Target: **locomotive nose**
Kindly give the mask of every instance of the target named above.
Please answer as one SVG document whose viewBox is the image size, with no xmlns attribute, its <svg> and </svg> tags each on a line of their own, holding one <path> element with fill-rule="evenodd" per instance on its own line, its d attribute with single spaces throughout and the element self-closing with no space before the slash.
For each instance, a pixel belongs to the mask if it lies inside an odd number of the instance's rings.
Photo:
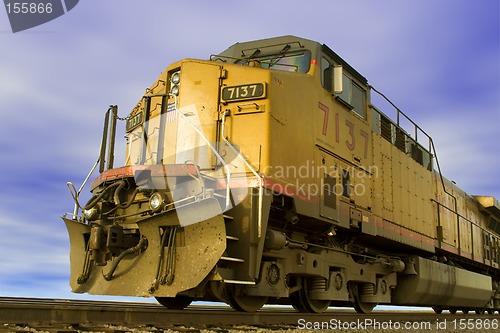
<svg viewBox="0 0 500 333">
<path fill-rule="evenodd" d="M 125 296 L 142 296 L 175 297 L 178 293 L 196 287 L 209 275 L 226 249 L 226 235 L 225 224 L 218 200 L 211 198 L 207 198 L 171 211 L 149 217 L 137 223 L 138 230 L 122 228 L 118 231 L 116 225 L 106 228 L 96 225 L 84 224 L 76 220 L 64 218 L 72 244 L 70 256 L 71 260 L 71 285 L 73 292 L 81 293 L 118 295 Z M 114 247 L 110 239 L 121 239 L 124 234 L 137 234 L 137 242 L 127 249 Z M 199 223 L 186 225 L 183 221 L 187 218 L 192 221 L 195 215 Z"/>
<path fill-rule="evenodd" d="M 146 280 L 153 282 L 149 285 L 149 296 L 175 297 L 178 293 L 198 286 L 211 272 L 226 249 L 226 234 L 225 223 L 219 203 L 216 199 L 210 198 L 178 208 L 175 212 L 168 212 L 142 221 L 138 223 L 141 234 L 147 238 L 150 245 L 148 249 L 149 253 L 143 262 L 147 263 L 148 276 L 153 277 Z M 186 221 L 198 221 L 198 223 L 187 224 Z"/>
</svg>

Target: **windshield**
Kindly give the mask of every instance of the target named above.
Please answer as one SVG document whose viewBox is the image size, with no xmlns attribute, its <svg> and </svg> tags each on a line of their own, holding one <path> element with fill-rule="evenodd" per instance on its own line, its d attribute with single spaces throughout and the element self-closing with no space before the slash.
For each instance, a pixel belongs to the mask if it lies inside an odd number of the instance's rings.
<svg viewBox="0 0 500 333">
<path fill-rule="evenodd" d="M 260 56 L 251 56 L 251 57 L 239 60 L 235 63 L 246 65 L 251 65 L 264 68 L 281 70 L 305 73 L 309 70 L 311 56 L 309 51 L 293 51 L 287 53 L 269 54 Z"/>
</svg>

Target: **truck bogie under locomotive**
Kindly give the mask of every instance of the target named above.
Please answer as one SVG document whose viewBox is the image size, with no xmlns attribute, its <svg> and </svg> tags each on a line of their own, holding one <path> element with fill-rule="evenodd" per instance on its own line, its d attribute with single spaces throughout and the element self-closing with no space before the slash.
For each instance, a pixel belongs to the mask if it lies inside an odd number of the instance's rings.
<svg viewBox="0 0 500 333">
<path fill-rule="evenodd" d="M 368 313 L 378 304 L 432 306 L 437 311 L 500 311 L 500 204 L 492 197 L 470 196 L 442 176 L 432 138 L 397 107 L 395 121 L 370 103 L 370 93 L 378 93 L 367 80 L 328 47 L 293 35 L 237 44 L 207 60 L 185 59 L 168 66 L 126 118 L 126 160 L 123 167 L 113 167 L 116 122 L 120 119 L 115 105 L 107 111 L 100 157 L 79 191 L 68 182 L 75 204 L 74 213 L 63 216 L 71 239 L 71 288 L 76 293 L 153 297 L 168 308 L 182 309 L 195 300 L 228 302 L 236 310 L 252 312 L 267 304 L 290 304 L 299 311 L 319 313 L 331 306 L 352 305 L 359 313 Z M 90 185 L 92 197 L 84 206 L 79 200 L 80 192 L 97 166 L 100 174 Z M 400 126 L 403 119 L 410 129 Z"/>
</svg>

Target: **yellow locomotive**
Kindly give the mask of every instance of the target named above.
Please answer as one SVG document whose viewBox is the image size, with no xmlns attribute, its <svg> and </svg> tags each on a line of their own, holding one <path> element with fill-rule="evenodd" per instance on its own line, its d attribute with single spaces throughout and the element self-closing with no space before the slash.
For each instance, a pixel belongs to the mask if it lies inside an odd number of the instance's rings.
<svg viewBox="0 0 500 333">
<path fill-rule="evenodd" d="M 195 300 L 222 301 L 241 311 L 255 311 L 265 304 L 290 304 L 302 312 L 322 312 L 330 306 L 353 305 L 358 312 L 368 313 L 378 304 L 431 306 L 437 311 L 500 311 L 500 204 L 494 197 L 469 196 L 442 176 L 432 138 L 396 107 L 394 120 L 370 103 L 370 93 L 378 93 L 365 78 L 327 46 L 291 35 L 236 44 L 207 60 L 185 59 L 168 66 L 125 119 L 126 123 L 126 161 L 123 167 L 113 168 L 116 123 L 119 119 L 116 105 L 107 111 L 100 156 L 79 190 L 67 183 L 76 202 L 74 211 L 63 216 L 71 241 L 71 286 L 74 293 L 154 297 L 167 308 L 182 309 Z M 96 167 L 101 174 L 90 183 L 91 198 L 85 205 L 79 201 L 79 195 Z M 412 128 L 399 126 L 403 121 Z"/>
</svg>

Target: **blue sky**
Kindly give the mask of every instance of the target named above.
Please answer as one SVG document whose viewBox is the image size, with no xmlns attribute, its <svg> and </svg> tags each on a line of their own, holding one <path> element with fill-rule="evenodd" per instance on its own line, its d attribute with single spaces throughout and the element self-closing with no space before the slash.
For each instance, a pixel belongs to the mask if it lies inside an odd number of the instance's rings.
<svg viewBox="0 0 500 333">
<path fill-rule="evenodd" d="M 11 32 L 5 10 L 0 9 L 0 162 L 0 296 L 67 298 L 92 298 L 87 295 L 70 294 L 69 281 L 69 246 L 66 230 L 60 216 L 72 210 L 73 204 L 66 187 L 67 180 L 80 184 L 97 158 L 104 112 L 110 104 L 118 104 L 120 116 L 125 116 L 168 63 L 187 57 L 205 59 L 236 42 L 292 34 L 327 44 L 369 80 L 373 86 L 388 96 L 434 138 L 443 172 L 469 194 L 493 195 L 500 200 L 500 12 L 498 0 L 364 0 L 344 1 L 312 0 L 305 2 L 265 1 L 239 2 L 233 1 L 160 1 L 82 0 L 74 9 L 57 19 L 36 28 L 15 34 Z M 123 149 L 118 148 L 117 164 L 123 163 Z"/>
</svg>

